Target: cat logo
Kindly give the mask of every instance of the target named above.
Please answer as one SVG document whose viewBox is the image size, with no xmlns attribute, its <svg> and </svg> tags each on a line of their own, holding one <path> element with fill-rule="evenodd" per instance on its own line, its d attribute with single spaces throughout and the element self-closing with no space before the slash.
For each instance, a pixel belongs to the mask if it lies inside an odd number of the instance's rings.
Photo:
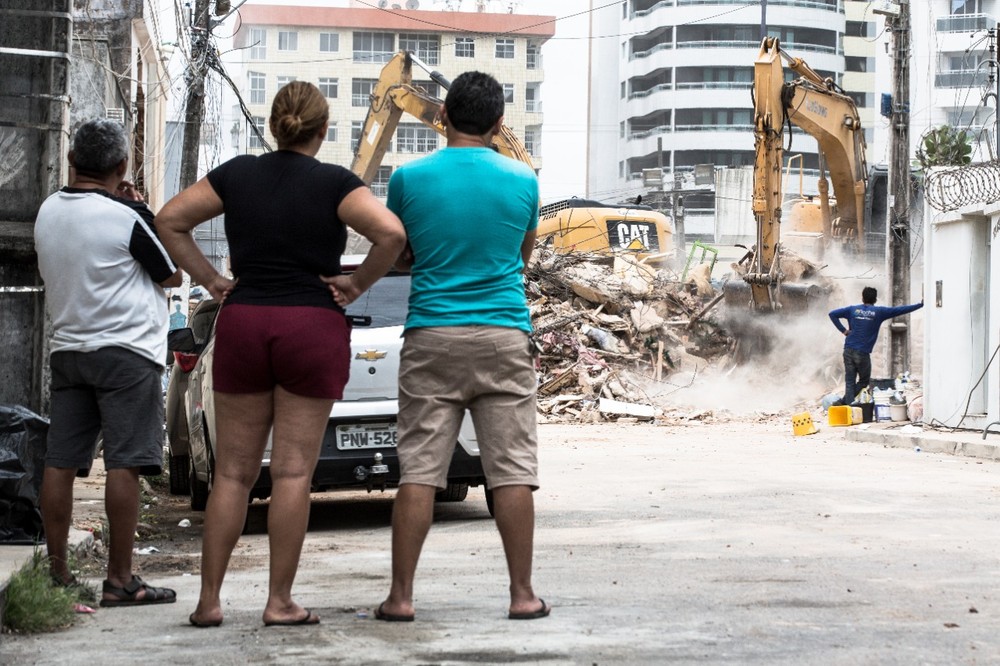
<svg viewBox="0 0 1000 666">
<path fill-rule="evenodd" d="M 385 358 L 387 354 L 387 352 L 372 349 L 368 349 L 363 352 L 358 352 L 355 356 L 355 360 L 362 360 L 372 362 Z"/>
</svg>

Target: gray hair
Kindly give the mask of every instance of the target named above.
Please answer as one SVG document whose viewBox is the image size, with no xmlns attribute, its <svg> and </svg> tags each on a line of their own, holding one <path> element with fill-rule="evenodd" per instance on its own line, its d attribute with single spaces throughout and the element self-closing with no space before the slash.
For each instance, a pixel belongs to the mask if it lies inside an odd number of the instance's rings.
<svg viewBox="0 0 1000 666">
<path fill-rule="evenodd" d="M 100 118 L 88 121 L 77 129 L 73 142 L 73 165 L 77 171 L 99 176 L 110 174 L 128 155 L 128 142 L 124 126 L 115 120 Z"/>
</svg>

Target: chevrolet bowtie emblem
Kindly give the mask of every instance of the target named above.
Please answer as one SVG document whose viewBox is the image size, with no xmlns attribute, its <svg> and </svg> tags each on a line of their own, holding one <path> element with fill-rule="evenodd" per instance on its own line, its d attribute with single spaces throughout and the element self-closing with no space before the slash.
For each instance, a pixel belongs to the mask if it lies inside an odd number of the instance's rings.
<svg viewBox="0 0 1000 666">
<path fill-rule="evenodd" d="M 387 352 L 380 351 L 372 349 L 368 349 L 363 352 L 359 352 L 355 355 L 355 359 L 372 362 L 386 357 Z"/>
</svg>

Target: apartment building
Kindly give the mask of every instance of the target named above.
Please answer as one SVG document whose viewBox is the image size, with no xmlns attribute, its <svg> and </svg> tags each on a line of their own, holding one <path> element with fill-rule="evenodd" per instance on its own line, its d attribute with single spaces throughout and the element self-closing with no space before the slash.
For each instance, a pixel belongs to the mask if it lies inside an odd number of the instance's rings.
<svg viewBox="0 0 1000 666">
<path fill-rule="evenodd" d="M 693 186 L 695 166 L 708 165 L 717 168 L 751 166 L 754 160 L 752 83 L 754 66 L 762 35 L 762 5 L 726 0 L 631 0 L 595 11 L 593 35 L 618 35 L 615 39 L 594 39 L 591 56 L 591 115 L 588 187 L 594 197 L 629 197 L 642 191 L 644 169 L 663 168 L 665 191 Z M 844 48 L 845 16 L 843 0 L 767 0 L 766 33 L 780 38 L 783 49 L 805 60 L 815 71 L 840 81 L 845 68 Z M 684 195 L 688 233 L 710 233 L 715 203 L 714 192 L 702 191 Z M 803 167 L 813 170 L 818 168 L 817 142 L 797 129 L 793 129 L 793 152 L 803 154 Z"/>
<path fill-rule="evenodd" d="M 540 47 L 554 34 L 553 17 L 546 16 L 390 8 L 382 9 L 246 5 L 240 10 L 241 21 L 233 42 L 241 55 L 243 101 L 272 148 L 274 144 L 265 123 L 275 91 L 294 79 L 314 82 L 330 102 L 330 126 L 327 139 L 317 158 L 349 167 L 369 105 L 370 97 L 385 63 L 401 50 L 409 51 L 450 80 L 465 70 L 478 70 L 492 74 L 503 84 L 507 103 L 504 121 L 523 141 L 539 170 L 542 115 L 540 92 L 544 77 Z M 404 115 L 371 188 L 383 197 L 392 169 L 444 145 L 444 138 L 418 120 Z M 259 153 L 265 149 L 243 120 L 234 129 L 240 152 Z M 414 82 L 430 94 L 443 99 L 445 92 L 427 73 L 414 66 Z"/>
<path fill-rule="evenodd" d="M 998 83 L 996 30 L 1000 16 L 1000 0 L 924 0 L 918 3 L 910 1 L 912 31 L 911 90 L 911 145 L 915 151 L 923 134 L 930 129 L 945 124 L 967 129 L 974 137 L 974 160 L 996 159 L 996 118 Z"/>
</svg>

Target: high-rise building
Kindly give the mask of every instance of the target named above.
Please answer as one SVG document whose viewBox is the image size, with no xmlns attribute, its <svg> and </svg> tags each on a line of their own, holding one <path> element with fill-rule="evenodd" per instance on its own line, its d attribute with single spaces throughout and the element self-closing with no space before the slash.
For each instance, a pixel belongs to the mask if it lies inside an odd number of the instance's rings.
<svg viewBox="0 0 1000 666">
<path fill-rule="evenodd" d="M 619 198 L 642 191 L 644 169 L 663 168 L 666 190 L 682 188 L 700 164 L 717 168 L 753 165 L 754 158 L 753 105 L 751 94 L 754 64 L 762 37 L 762 2 L 749 5 L 731 0 L 629 0 L 594 11 L 591 63 L 590 127 L 588 191 L 596 198 Z M 840 82 L 845 69 L 844 37 L 846 20 L 843 0 L 767 0 L 766 33 L 779 38 L 783 49 L 807 62 L 818 73 Z M 818 169 L 817 142 L 796 128 L 793 132 L 793 151 L 802 154 L 805 169 Z M 683 197 L 690 221 L 700 212 L 710 221 L 715 195 L 707 192 Z"/>
<path fill-rule="evenodd" d="M 466 70 L 489 72 L 503 84 L 506 96 L 505 123 L 519 136 L 532 156 L 537 170 L 541 167 L 540 148 L 542 113 L 540 92 L 544 76 L 540 46 L 554 34 L 553 17 L 481 12 L 429 11 L 411 8 L 419 4 L 412 0 L 404 8 L 386 3 L 386 9 L 246 5 L 240 9 L 241 21 L 233 42 L 241 55 L 243 101 L 272 148 L 274 144 L 265 124 L 275 92 L 288 81 L 305 80 L 315 83 L 330 101 L 330 126 L 327 139 L 317 158 L 349 167 L 369 105 L 370 97 L 385 63 L 401 50 L 409 51 L 450 80 Z M 415 118 L 404 114 L 371 188 L 382 196 L 393 168 L 444 145 L 444 138 Z M 262 153 L 262 144 L 243 119 L 239 130 L 240 152 Z M 446 91 L 415 65 L 413 75 L 415 84 L 442 100 Z"/>
</svg>

